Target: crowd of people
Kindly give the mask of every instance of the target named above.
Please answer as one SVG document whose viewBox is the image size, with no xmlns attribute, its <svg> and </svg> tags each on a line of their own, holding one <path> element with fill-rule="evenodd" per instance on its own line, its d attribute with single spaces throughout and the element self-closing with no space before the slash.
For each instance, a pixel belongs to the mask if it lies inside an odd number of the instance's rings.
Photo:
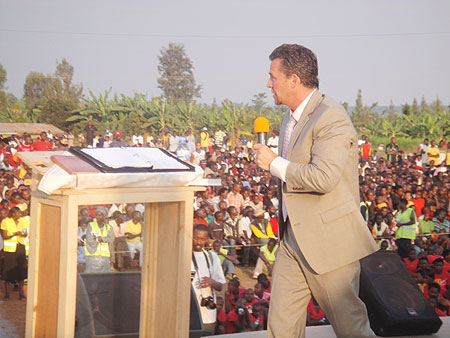
<svg viewBox="0 0 450 338">
<path fill-rule="evenodd" d="M 118 131 L 97 135 L 95 126 L 90 122 L 77 139 L 79 145 L 87 147 L 154 146 L 163 148 L 204 169 L 204 178 L 215 178 L 221 183 L 196 194 L 194 202 L 194 231 L 192 269 L 192 283 L 198 299 L 205 328 L 212 333 L 230 333 L 264 329 L 267 325 L 267 315 L 270 304 L 270 280 L 278 249 L 278 211 L 280 207 L 277 182 L 270 174 L 256 167 L 251 141 L 241 137 L 232 146 L 226 133 L 219 127 L 210 135 L 206 127 L 201 130 L 198 143 L 191 129 L 182 136 L 165 128 L 160 136 L 150 133 L 125 137 Z M 388 145 L 373 148 L 368 137 L 364 136 L 360 142 L 360 199 L 361 213 L 381 250 L 395 250 L 404 261 L 408 270 L 439 315 L 449 315 L 450 299 L 450 179 L 450 145 L 444 137 L 440 140 L 424 140 L 412 154 L 402 151 L 393 137 Z M 19 152 L 62 150 L 75 145 L 75 138 L 70 131 L 59 137 L 43 132 L 35 141 L 29 134 L 0 138 L 0 177 L 2 184 L 2 199 L 0 207 L 2 260 L 2 278 L 4 282 L 4 298 L 9 298 L 9 287 L 19 288 L 19 298 L 24 299 L 23 284 L 26 279 L 31 171 L 17 156 Z M 142 236 L 145 228 L 144 217 L 145 206 L 138 204 L 79 206 L 78 272 L 105 272 L 115 270 L 139 269 L 142 263 Z M 308 309 L 308 324 L 313 325 L 327 323 L 327 319 L 315 300 L 311 299 Z M 252 288 L 240 286 L 243 271 L 249 272 L 256 282 Z M 268 144 L 276 151 L 278 136 L 272 132 Z"/>
</svg>

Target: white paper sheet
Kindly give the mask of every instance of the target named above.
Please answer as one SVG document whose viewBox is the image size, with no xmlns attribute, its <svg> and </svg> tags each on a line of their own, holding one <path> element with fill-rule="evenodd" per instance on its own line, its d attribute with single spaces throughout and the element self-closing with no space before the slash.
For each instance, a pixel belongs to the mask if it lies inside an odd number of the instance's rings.
<svg viewBox="0 0 450 338">
<path fill-rule="evenodd" d="M 159 148 L 143 147 L 115 147 L 111 148 L 87 148 L 81 149 L 81 151 L 103 163 L 107 166 L 115 169 L 125 167 L 129 167 L 144 168 L 153 167 L 153 169 L 189 169 L 186 165 L 174 158 L 168 155 Z"/>
</svg>

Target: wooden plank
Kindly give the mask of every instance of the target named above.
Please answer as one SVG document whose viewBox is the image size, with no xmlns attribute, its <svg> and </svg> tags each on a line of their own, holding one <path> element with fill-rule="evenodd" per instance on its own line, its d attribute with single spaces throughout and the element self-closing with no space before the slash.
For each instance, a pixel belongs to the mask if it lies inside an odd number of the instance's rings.
<svg viewBox="0 0 450 338">
<path fill-rule="evenodd" d="M 174 337 L 187 338 L 189 333 L 189 305 L 190 299 L 189 278 L 190 264 L 186 264 L 190 259 L 191 251 L 186 243 L 192 230 L 192 222 L 186 224 L 184 202 L 164 202 L 162 203 L 152 204 L 146 213 L 146 232 L 144 236 L 144 263 L 142 271 L 141 309 L 140 326 L 140 336 L 153 338 L 162 337 Z"/>
<path fill-rule="evenodd" d="M 33 152 L 17 152 L 17 156 L 26 164 L 32 168 L 32 170 L 38 173 L 43 174 L 47 171 L 49 167 L 53 166 L 54 164 L 50 157 L 54 155 L 62 155 L 65 151 L 37 151 Z"/>
<path fill-rule="evenodd" d="M 61 240 L 60 235 L 61 208 L 44 204 L 40 204 L 41 214 L 39 225 L 39 256 L 38 261 L 39 281 L 37 285 L 37 290 L 35 310 L 36 314 L 35 324 L 34 337 L 57 337 L 58 309 L 59 281 L 60 249 Z"/>
<path fill-rule="evenodd" d="M 90 164 L 84 161 L 80 158 L 76 156 L 68 155 L 54 155 L 50 157 L 52 161 L 62 168 L 70 174 L 94 173 L 100 173 L 100 171 L 96 168 Z"/>
<path fill-rule="evenodd" d="M 77 195 L 79 199 L 79 204 L 86 204 L 88 205 L 100 203 L 104 204 L 119 203 L 147 203 L 165 201 L 184 201 L 187 192 L 193 200 L 193 192 L 197 190 L 193 187 L 148 187 L 144 188 L 135 187 L 131 188 L 118 188 L 81 190 L 83 191 L 71 190 L 69 195 Z"/>
<path fill-rule="evenodd" d="M 60 250 L 60 260 L 58 306 L 58 313 L 57 338 L 73 337 L 74 333 L 76 308 L 73 304 L 76 304 L 77 270 L 77 249 L 78 227 L 78 207 L 77 198 L 73 196 L 65 196 L 63 200 L 61 222 L 61 233 L 60 240 L 63 245 Z"/>
<path fill-rule="evenodd" d="M 37 291 L 37 286 L 39 274 L 39 257 L 38 253 L 40 249 L 40 238 L 39 225 L 38 227 L 40 216 L 40 201 L 37 197 L 32 197 L 31 202 L 30 217 L 31 215 L 30 234 L 30 239 L 29 262 L 28 269 L 28 289 L 26 309 L 26 320 L 25 337 L 32 337 L 35 329 L 36 319 L 36 314 L 35 310 Z"/>
</svg>

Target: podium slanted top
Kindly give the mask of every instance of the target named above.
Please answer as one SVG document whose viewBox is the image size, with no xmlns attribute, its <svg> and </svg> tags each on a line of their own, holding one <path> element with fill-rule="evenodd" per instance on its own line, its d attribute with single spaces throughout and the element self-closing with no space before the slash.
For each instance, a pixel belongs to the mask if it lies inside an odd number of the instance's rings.
<svg viewBox="0 0 450 338">
<path fill-rule="evenodd" d="M 117 148 L 114 152 L 110 150 L 102 153 L 107 153 L 106 157 L 98 156 L 102 159 L 109 158 L 112 162 L 108 162 L 104 171 L 102 167 L 102 162 L 92 161 L 88 158 L 97 152 L 97 148 L 86 148 L 86 156 L 79 157 L 68 151 L 62 152 L 58 151 L 19 153 L 19 157 L 37 173 L 42 176 L 35 188 L 49 195 L 61 189 L 79 189 L 125 187 L 154 187 L 200 185 L 206 185 L 202 179 L 203 171 L 200 167 L 184 162 L 157 148 L 131 148 Z M 120 167 L 121 159 L 129 158 L 130 153 L 138 161 L 138 156 L 144 156 L 146 161 L 151 160 L 157 165 L 139 168 L 129 166 L 130 162 L 125 162 L 123 167 Z M 111 163 L 119 166 L 110 171 Z M 165 158 L 171 167 L 165 168 Z M 85 148 L 76 148 L 83 151 Z"/>
</svg>

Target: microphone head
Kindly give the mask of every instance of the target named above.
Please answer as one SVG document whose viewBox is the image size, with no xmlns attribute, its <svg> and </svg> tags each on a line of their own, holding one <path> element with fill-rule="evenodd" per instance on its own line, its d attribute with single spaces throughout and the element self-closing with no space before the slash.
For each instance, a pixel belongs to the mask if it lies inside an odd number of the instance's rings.
<svg viewBox="0 0 450 338">
<path fill-rule="evenodd" d="M 254 131 L 255 133 L 259 133 L 263 132 L 264 133 L 268 133 L 269 131 L 269 122 L 267 118 L 263 117 L 258 117 L 254 122 Z"/>
</svg>

